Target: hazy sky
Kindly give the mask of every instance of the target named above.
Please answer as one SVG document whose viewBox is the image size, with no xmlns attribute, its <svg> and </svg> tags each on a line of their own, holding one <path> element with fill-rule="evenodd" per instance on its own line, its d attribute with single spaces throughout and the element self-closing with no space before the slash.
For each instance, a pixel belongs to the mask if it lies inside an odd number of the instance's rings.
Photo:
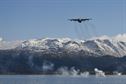
<svg viewBox="0 0 126 84">
<path fill-rule="evenodd" d="M 94 24 L 96 29 L 97 35 L 115 35 L 121 33 L 126 33 L 126 0 L 0 0 L 0 37 L 2 37 L 7 40 L 11 40 L 30 39 L 34 38 L 53 37 L 55 38 L 60 37 L 64 37 L 77 38 L 74 29 L 74 23 L 73 23 L 67 20 L 70 18 L 83 17 L 90 17 L 93 19 L 90 23 Z"/>
</svg>

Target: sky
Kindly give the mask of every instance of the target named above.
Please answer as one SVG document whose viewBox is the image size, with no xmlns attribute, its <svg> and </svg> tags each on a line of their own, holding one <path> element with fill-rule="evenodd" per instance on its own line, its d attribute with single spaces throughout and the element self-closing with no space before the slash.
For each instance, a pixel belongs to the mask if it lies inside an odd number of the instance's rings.
<svg viewBox="0 0 126 84">
<path fill-rule="evenodd" d="M 95 32 L 97 36 L 104 35 L 108 35 L 112 36 L 114 35 L 126 33 L 126 0 L 0 0 L 0 37 L 4 38 L 6 40 L 21 40 L 37 38 L 47 38 L 45 37 L 54 38 L 62 38 L 66 37 L 73 38 L 78 38 L 78 37 L 75 30 L 75 25 L 77 29 L 81 27 L 77 25 L 81 25 L 82 28 L 84 28 L 83 32 L 87 35 L 91 33 L 85 28 L 95 28 Z M 71 22 L 67 19 L 74 18 L 78 18 L 81 17 L 87 17 L 92 18 L 91 22 L 89 23 L 85 23 L 87 26 L 80 24 L 72 22 Z M 89 25 L 93 23 L 93 26 Z"/>
</svg>

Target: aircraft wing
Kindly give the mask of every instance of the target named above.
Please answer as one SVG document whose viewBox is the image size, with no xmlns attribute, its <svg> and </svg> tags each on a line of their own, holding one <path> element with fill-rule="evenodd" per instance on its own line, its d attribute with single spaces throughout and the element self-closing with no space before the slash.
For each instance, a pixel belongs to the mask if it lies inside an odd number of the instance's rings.
<svg viewBox="0 0 126 84">
<path fill-rule="evenodd" d="M 91 18 L 84 18 L 86 19 L 81 19 L 81 21 L 91 20 Z"/>
<path fill-rule="evenodd" d="M 68 19 L 71 21 L 78 21 L 78 19 Z"/>
</svg>

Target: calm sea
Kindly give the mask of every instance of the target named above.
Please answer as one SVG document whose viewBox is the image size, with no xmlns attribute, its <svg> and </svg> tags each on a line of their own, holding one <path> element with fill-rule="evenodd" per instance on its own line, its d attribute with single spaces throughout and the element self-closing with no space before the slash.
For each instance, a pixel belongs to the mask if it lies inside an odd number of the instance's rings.
<svg viewBox="0 0 126 84">
<path fill-rule="evenodd" d="M 48 75 L 44 76 L 46 75 L 0 75 L 0 84 L 126 84 L 126 76 L 110 76 L 102 77 L 90 76 L 86 77 L 74 76 L 75 77 L 69 76 L 60 76 L 50 75 L 52 76 Z"/>
</svg>

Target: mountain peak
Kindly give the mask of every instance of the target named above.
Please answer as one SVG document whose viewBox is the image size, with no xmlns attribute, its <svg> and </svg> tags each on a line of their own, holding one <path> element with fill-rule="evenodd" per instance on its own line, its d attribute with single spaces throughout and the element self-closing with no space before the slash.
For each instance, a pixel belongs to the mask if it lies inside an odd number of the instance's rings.
<svg viewBox="0 0 126 84">
<path fill-rule="evenodd" d="M 100 37 L 96 37 L 91 39 L 85 40 L 73 40 L 69 38 L 48 38 L 38 39 L 34 39 L 23 41 L 15 42 L 17 41 L 11 42 L 5 42 L 5 41 L 0 44 L 0 49 L 24 49 L 40 52 L 45 52 L 45 51 L 49 53 L 49 52 L 53 52 L 57 53 L 59 52 L 63 52 L 64 50 L 68 52 L 74 52 L 78 53 L 82 51 L 85 52 L 91 53 L 102 56 L 103 55 L 107 55 L 118 56 L 118 57 L 126 55 L 126 34 L 122 34 L 121 36 L 121 34 L 116 36 L 110 37 L 105 35 Z"/>
<path fill-rule="evenodd" d="M 122 35 L 116 35 L 118 36 L 112 37 L 104 36 L 91 39 L 83 41 L 81 40 L 74 40 L 67 38 L 50 38 L 38 39 L 28 40 L 22 43 L 22 46 L 21 44 L 20 48 L 33 50 L 43 52 L 43 50 L 45 51 L 56 50 L 54 51 L 59 52 L 59 50 L 66 50 L 70 52 L 77 52 L 79 53 L 81 51 L 92 53 L 99 55 L 109 55 L 118 56 L 122 56 L 126 55 L 126 43 L 124 39 L 121 39 L 126 37 L 124 33 L 123 37 L 120 36 Z"/>
</svg>

